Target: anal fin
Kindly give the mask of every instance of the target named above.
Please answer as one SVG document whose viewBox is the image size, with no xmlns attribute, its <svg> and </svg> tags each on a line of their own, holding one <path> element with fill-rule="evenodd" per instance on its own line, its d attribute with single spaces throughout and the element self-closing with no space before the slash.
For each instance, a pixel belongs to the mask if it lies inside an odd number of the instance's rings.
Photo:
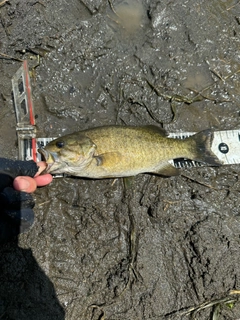
<svg viewBox="0 0 240 320">
<path fill-rule="evenodd" d="M 170 177 L 168 176 L 176 176 L 180 174 L 180 170 L 176 168 L 169 163 L 167 162 L 162 165 L 160 169 L 152 173 L 159 175 L 166 176 Z"/>
</svg>

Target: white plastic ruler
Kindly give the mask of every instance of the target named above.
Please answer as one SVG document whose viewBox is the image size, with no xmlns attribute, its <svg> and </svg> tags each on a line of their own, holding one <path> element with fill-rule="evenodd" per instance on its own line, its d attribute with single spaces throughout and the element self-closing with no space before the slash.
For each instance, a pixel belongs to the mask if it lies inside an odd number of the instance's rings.
<svg viewBox="0 0 240 320">
<path fill-rule="evenodd" d="M 222 163 L 223 165 L 236 164 L 240 164 L 240 130 L 225 130 L 221 131 L 214 131 L 214 136 L 211 149 L 212 151 Z M 169 162 L 177 168 L 187 168 L 192 167 L 207 166 L 207 164 L 185 159 L 174 159 Z M 183 139 L 195 134 L 195 132 L 183 132 L 179 133 L 171 133 L 167 136 L 171 138 L 176 138 Z"/>
</svg>

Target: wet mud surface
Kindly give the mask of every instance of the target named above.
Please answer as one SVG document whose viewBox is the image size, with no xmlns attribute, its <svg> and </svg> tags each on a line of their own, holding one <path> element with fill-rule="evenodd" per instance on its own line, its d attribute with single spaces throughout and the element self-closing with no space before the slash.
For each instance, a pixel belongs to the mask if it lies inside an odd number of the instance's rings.
<svg viewBox="0 0 240 320">
<path fill-rule="evenodd" d="M 165 178 L 148 175 L 138 175 L 126 191 L 122 180 L 91 180 L 71 178 L 55 179 L 51 185 L 37 190 L 34 196 L 36 201 L 34 226 L 29 232 L 0 248 L 0 319 L 59 319 L 76 320 L 95 319 L 115 320 L 132 319 L 240 319 L 239 293 L 230 291 L 240 289 L 240 262 L 239 165 L 216 168 L 207 167 L 186 170 L 178 177 Z M 1 156 L 17 158 L 15 119 L 10 80 L 21 64 L 17 59 L 27 59 L 31 73 L 38 137 L 54 137 L 95 126 L 108 124 L 131 125 L 153 124 L 163 126 L 168 132 L 185 131 L 197 131 L 209 128 L 217 130 L 239 129 L 240 65 L 239 47 L 240 41 L 240 5 L 238 1 L 201 0 L 173 1 L 112 1 L 91 0 L 51 1 L 11 0 L 0 7 L 0 140 Z"/>
</svg>

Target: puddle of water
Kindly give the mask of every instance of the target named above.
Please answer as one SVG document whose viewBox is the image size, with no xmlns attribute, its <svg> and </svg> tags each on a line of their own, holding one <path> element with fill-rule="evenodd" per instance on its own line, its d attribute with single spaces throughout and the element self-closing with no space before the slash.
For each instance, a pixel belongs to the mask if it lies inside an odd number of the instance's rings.
<svg viewBox="0 0 240 320">
<path fill-rule="evenodd" d="M 186 78 L 184 82 L 183 80 L 183 85 L 185 88 L 192 89 L 198 91 L 200 91 L 210 85 L 213 81 L 210 76 L 209 73 L 209 71 L 203 67 L 202 66 L 201 70 L 197 70 L 197 69 L 189 71 Z"/>
<path fill-rule="evenodd" d="M 146 9 L 141 1 L 133 0 L 128 0 L 124 1 L 119 2 L 121 3 L 113 4 L 111 1 L 111 7 L 112 11 L 109 16 L 111 20 L 115 25 L 119 26 L 121 30 L 125 35 L 129 35 L 133 34 L 137 31 L 143 26 L 146 21 L 147 16 Z"/>
</svg>

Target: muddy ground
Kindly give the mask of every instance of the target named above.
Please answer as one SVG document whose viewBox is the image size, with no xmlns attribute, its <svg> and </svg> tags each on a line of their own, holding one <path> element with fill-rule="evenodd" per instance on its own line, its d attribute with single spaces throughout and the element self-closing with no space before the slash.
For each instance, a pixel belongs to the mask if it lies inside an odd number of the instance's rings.
<svg viewBox="0 0 240 320">
<path fill-rule="evenodd" d="M 28 320 L 65 319 L 69 320 L 178 319 L 240 319 L 240 305 L 237 294 L 230 295 L 231 290 L 240 290 L 240 196 L 239 165 L 183 170 L 181 176 L 168 178 L 146 175 L 137 176 L 131 188 L 125 190 L 121 179 L 99 181 L 71 178 L 55 179 L 51 185 L 36 191 L 35 223 L 30 231 L 0 248 L 0 319 Z M 240 54 L 240 1 L 200 0 L 170 1 L 145 0 L 108 1 L 104 0 L 39 0 L 10 0 L 0 7 L 0 140 L 1 156 L 17 159 L 17 153 L 15 126 L 16 122 L 11 91 L 11 78 L 22 63 L 15 59 L 27 59 L 31 70 L 33 95 L 39 137 L 52 137 L 95 126 L 109 124 L 130 125 L 149 124 L 162 125 L 169 132 L 202 130 L 210 127 L 216 130 L 240 129 Z"/>
</svg>

